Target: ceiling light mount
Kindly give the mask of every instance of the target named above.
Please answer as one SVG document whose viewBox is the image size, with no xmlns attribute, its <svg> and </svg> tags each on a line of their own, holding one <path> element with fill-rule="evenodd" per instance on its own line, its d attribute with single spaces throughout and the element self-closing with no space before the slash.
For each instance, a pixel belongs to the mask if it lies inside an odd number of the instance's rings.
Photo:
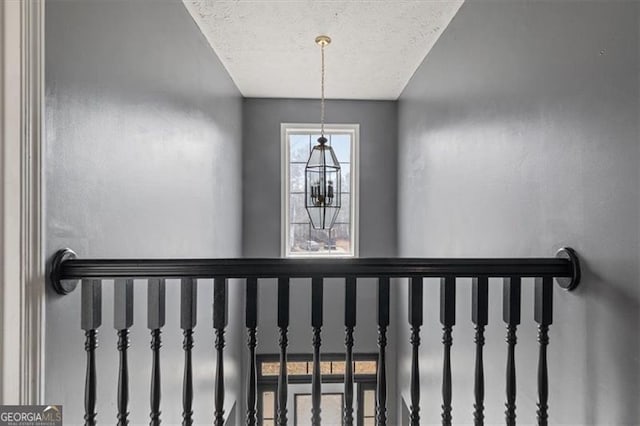
<svg viewBox="0 0 640 426">
<path fill-rule="evenodd" d="M 325 35 L 320 35 L 316 37 L 315 42 L 317 44 L 322 47 L 329 45 L 331 43 L 331 39 L 329 36 Z"/>
</svg>

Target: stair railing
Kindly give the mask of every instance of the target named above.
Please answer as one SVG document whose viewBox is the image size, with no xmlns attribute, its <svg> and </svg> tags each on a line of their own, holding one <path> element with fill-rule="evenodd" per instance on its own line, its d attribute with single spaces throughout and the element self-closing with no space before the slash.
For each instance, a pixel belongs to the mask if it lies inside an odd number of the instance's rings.
<svg viewBox="0 0 640 426">
<path fill-rule="evenodd" d="M 86 369 L 85 392 L 85 425 L 96 425 L 97 368 L 96 363 L 97 334 L 101 324 L 101 280 L 114 279 L 114 326 L 118 335 L 119 365 L 116 420 L 118 425 L 128 425 L 128 391 L 129 375 L 127 354 L 129 329 L 133 323 L 133 279 L 146 279 L 148 292 L 148 326 L 151 336 L 152 369 L 150 399 L 150 425 L 160 425 L 160 362 L 161 330 L 165 323 L 165 279 L 181 279 L 180 324 L 184 335 L 183 426 L 193 424 L 193 369 L 191 352 L 194 345 L 193 330 L 196 325 L 197 279 L 213 279 L 213 325 L 217 363 L 214 381 L 214 425 L 223 426 L 225 393 L 224 366 L 225 330 L 228 323 L 228 279 L 235 278 L 246 279 L 245 320 L 248 335 L 249 371 L 246 387 L 246 425 L 258 424 L 257 393 L 256 335 L 258 324 L 258 279 L 277 278 L 277 290 L 280 366 L 278 381 L 276 423 L 283 426 L 289 422 L 286 404 L 288 395 L 287 356 L 289 317 L 289 287 L 291 278 L 311 278 L 311 317 L 313 357 L 311 424 L 321 426 L 321 382 L 320 357 L 323 320 L 323 279 L 328 278 L 345 278 L 345 362 L 343 422 L 345 426 L 354 424 L 353 408 L 354 390 L 353 352 L 356 315 L 357 282 L 359 278 L 377 278 L 377 304 L 378 352 L 376 395 L 376 424 L 387 426 L 387 376 L 386 361 L 387 329 L 390 324 L 390 278 L 409 278 L 408 316 L 412 354 L 410 386 L 410 422 L 412 426 L 420 425 L 420 402 L 419 361 L 420 329 L 423 325 L 423 277 L 440 277 L 440 321 L 443 328 L 442 425 L 452 424 L 452 399 L 451 360 L 452 332 L 455 325 L 456 278 L 472 278 L 472 320 L 475 326 L 474 425 L 484 425 L 484 371 L 483 360 L 484 332 L 488 322 L 488 278 L 503 278 L 503 317 L 507 330 L 506 401 L 505 421 L 508 426 L 516 424 L 516 374 L 515 351 L 517 327 L 520 323 L 521 281 L 525 276 L 535 278 L 534 319 L 538 325 L 539 352 L 537 421 L 540 426 L 548 423 L 548 373 L 547 360 L 548 332 L 553 316 L 553 279 L 565 290 L 573 290 L 580 283 L 580 264 L 574 249 L 562 248 L 551 258 L 465 259 L 377 258 L 283 259 L 80 259 L 69 249 L 59 250 L 51 260 L 49 279 L 55 291 L 62 295 L 69 294 L 81 283 L 81 327 L 85 333 Z"/>
</svg>

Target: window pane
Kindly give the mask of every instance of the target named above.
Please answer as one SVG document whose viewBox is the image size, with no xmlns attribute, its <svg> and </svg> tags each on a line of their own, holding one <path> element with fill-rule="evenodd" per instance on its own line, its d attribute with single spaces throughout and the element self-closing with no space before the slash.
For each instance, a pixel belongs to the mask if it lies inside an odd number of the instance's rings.
<svg viewBox="0 0 640 426">
<path fill-rule="evenodd" d="M 295 225 L 290 225 L 290 251 L 293 253 L 303 253 L 309 251 L 318 251 L 320 248 L 320 244 L 310 240 L 309 229 L 309 225 L 306 224 L 302 225 L 293 224 Z"/>
<path fill-rule="evenodd" d="M 306 375 L 307 373 L 307 363 L 305 362 L 289 362 L 287 365 L 287 371 L 289 375 Z"/>
<path fill-rule="evenodd" d="M 321 230 L 311 229 L 310 234 L 310 239 L 315 242 L 319 244 L 321 250 L 325 250 L 328 248 L 329 240 L 329 234 L 328 230 Z"/>
<path fill-rule="evenodd" d="M 307 162 L 310 152 L 310 142 L 309 135 L 299 135 L 292 134 L 290 137 L 290 161 L 295 162 Z"/>
<path fill-rule="evenodd" d="M 290 164 L 290 192 L 304 192 L 305 178 L 304 174 L 305 172 L 305 164 Z"/>
<path fill-rule="evenodd" d="M 342 425 L 342 413 L 343 399 L 342 394 L 336 394 L 332 395 L 322 395 L 321 401 L 323 424 L 326 420 L 326 425 Z"/>
<path fill-rule="evenodd" d="M 375 418 L 365 418 L 364 421 L 364 426 L 375 426 Z"/>
<path fill-rule="evenodd" d="M 357 363 L 356 361 L 355 372 L 357 374 L 376 374 L 376 361 L 358 361 Z"/>
<path fill-rule="evenodd" d="M 346 224 L 336 224 L 332 230 L 332 237 L 335 242 L 336 252 L 339 253 L 347 253 L 351 251 L 350 230 L 350 225 Z"/>
<path fill-rule="evenodd" d="M 350 149 L 351 143 L 351 138 L 349 134 L 331 134 L 331 145 L 337 158 L 340 163 L 349 163 L 351 160 L 351 153 Z"/>
<path fill-rule="evenodd" d="M 311 415 L 312 403 L 311 396 L 309 395 L 297 394 L 295 397 L 295 414 L 296 426 L 303 426 L 311 425 L 310 419 Z M 323 416 L 322 420 L 324 421 L 324 406 L 323 409 Z"/>
<path fill-rule="evenodd" d="M 292 194 L 290 201 L 290 219 L 291 223 L 308 223 L 309 217 L 307 212 L 305 206 L 304 194 Z"/>
<path fill-rule="evenodd" d="M 364 393 L 364 416 L 369 417 L 375 416 L 375 391 L 371 390 L 366 390 Z"/>
<path fill-rule="evenodd" d="M 326 375 L 331 374 L 331 363 L 329 362 L 320 362 L 320 365 L 321 375 Z M 308 371 L 311 375 L 313 371 L 313 367 L 314 363 L 312 362 L 308 362 Z"/>
<path fill-rule="evenodd" d="M 268 362 L 262 363 L 262 369 L 261 367 L 262 375 L 267 376 L 277 376 L 279 373 L 279 362 L 268 363 L 266 363 Z"/>
<path fill-rule="evenodd" d="M 343 361 L 340 361 L 336 362 L 332 362 L 333 374 L 338 374 L 343 375 L 345 372 L 345 362 Z"/>
<path fill-rule="evenodd" d="M 350 164 L 344 164 L 340 163 L 341 171 L 341 190 L 343 193 L 347 193 L 351 191 L 351 184 L 350 177 L 351 169 Z"/>
<path fill-rule="evenodd" d="M 350 197 L 347 193 L 342 195 L 341 207 L 338 214 L 336 221 L 338 223 L 350 223 Z"/>
<path fill-rule="evenodd" d="M 321 396 L 322 418 L 322 425 L 341 426 L 342 424 L 342 409 L 343 399 L 342 394 L 324 394 Z M 296 426 L 304 426 L 311 425 L 311 414 L 312 402 L 311 395 L 307 394 L 295 394 L 295 410 Z"/>
<path fill-rule="evenodd" d="M 274 392 L 263 392 L 263 419 L 274 419 L 274 398 L 275 396 Z"/>
</svg>

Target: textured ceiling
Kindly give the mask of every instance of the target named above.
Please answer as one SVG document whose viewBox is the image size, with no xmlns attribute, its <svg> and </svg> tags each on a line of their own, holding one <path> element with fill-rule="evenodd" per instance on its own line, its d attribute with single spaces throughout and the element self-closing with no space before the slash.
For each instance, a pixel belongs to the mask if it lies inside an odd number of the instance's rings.
<svg viewBox="0 0 640 426">
<path fill-rule="evenodd" d="M 464 0 L 413 0 L 350 0 L 344 1 L 289 0 L 182 0 L 245 97 L 320 98 L 320 49 L 313 41 L 318 34 L 327 34 L 334 40 L 326 49 L 326 97 L 337 99 L 397 99 L 414 72 L 458 10 Z"/>
</svg>

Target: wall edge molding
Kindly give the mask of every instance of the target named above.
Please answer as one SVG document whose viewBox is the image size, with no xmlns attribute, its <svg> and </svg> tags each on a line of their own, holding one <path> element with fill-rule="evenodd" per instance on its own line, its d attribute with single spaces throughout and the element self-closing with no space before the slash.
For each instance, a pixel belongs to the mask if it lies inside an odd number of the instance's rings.
<svg viewBox="0 0 640 426">
<path fill-rule="evenodd" d="M 43 166 L 42 162 L 43 144 L 44 66 L 44 0 L 26 0 L 19 2 L 4 2 L 0 14 L 3 24 L 2 47 L 2 132 L 4 143 L 2 157 L 2 251 L 2 268 L 0 292 L 3 298 L 2 315 L 2 403 L 7 404 L 38 404 L 44 401 L 45 283 L 43 220 Z"/>
</svg>

